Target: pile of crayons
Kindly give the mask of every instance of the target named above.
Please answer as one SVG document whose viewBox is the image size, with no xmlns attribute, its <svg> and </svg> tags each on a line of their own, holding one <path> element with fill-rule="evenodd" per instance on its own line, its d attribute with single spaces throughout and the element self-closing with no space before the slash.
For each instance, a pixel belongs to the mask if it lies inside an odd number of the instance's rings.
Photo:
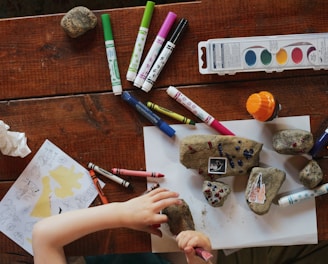
<svg viewBox="0 0 328 264">
<path fill-rule="evenodd" d="M 137 170 L 132 170 L 117 168 L 112 168 L 110 172 L 98 166 L 93 163 L 89 162 L 87 166 L 89 170 L 89 173 L 98 192 L 100 198 L 103 204 L 107 204 L 109 202 L 108 201 L 102 190 L 95 172 L 96 172 L 105 177 L 122 186 L 131 190 L 133 189 L 132 185 L 127 181 L 118 176 L 127 176 L 144 177 L 161 178 L 165 176 L 164 174 L 157 172 L 153 172 Z M 146 191 L 147 192 L 154 189 L 159 187 L 159 183 L 156 183 L 151 189 Z"/>
<path fill-rule="evenodd" d="M 141 59 L 148 33 L 149 26 L 151 21 L 155 3 L 148 0 L 146 5 L 137 36 L 135 44 L 126 76 L 127 80 L 132 82 L 137 87 L 146 92 L 151 90 L 158 77 L 171 55 L 178 41 L 185 31 L 188 25 L 188 20 L 182 17 L 167 42 L 166 40 L 175 22 L 177 16 L 173 11 L 168 13 L 154 40 L 144 61 L 140 66 Z M 108 62 L 111 79 L 113 93 L 116 95 L 122 95 L 122 99 L 131 105 L 141 114 L 153 124 L 170 137 L 175 136 L 175 130 L 158 116 L 151 109 L 186 124 L 193 125 L 197 123 L 190 119 L 156 104 L 150 101 L 145 105 L 134 97 L 127 91 L 123 92 L 116 54 L 113 35 L 110 20 L 109 14 L 102 14 L 101 17 L 103 27 L 107 58 Z M 167 94 L 183 105 L 204 122 L 216 130 L 221 134 L 226 135 L 234 135 L 234 134 L 174 87 L 170 86 L 167 90 Z M 184 103 L 181 99 L 187 100 L 188 104 Z M 189 105 L 193 106 L 192 110 Z"/>
</svg>

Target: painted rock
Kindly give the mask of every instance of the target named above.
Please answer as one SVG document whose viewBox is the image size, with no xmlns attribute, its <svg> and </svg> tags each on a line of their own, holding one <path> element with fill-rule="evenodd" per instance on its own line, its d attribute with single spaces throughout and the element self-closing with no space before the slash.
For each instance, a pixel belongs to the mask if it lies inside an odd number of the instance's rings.
<svg viewBox="0 0 328 264">
<path fill-rule="evenodd" d="M 230 186 L 222 182 L 213 182 L 205 180 L 203 183 L 203 186 L 202 190 L 205 197 L 207 201 L 210 205 L 214 207 L 218 207 L 222 206 L 227 198 L 231 191 L 231 190 Z"/>
<path fill-rule="evenodd" d="M 312 133 L 307 131 L 296 129 L 288 129 L 286 130 L 281 130 L 275 133 L 272 140 L 273 147 L 275 151 L 281 154 L 286 154 L 295 155 L 300 154 L 307 153 L 310 151 L 314 144 L 313 137 Z"/>
<path fill-rule="evenodd" d="M 259 165 L 259 155 L 263 145 L 255 141 L 240 137 L 233 136 L 211 135 L 191 135 L 193 136 L 188 136 L 182 139 L 180 143 L 180 161 L 186 168 L 197 169 L 199 174 L 205 176 L 209 175 L 212 180 L 227 176 L 247 175 L 251 168 Z"/>
<path fill-rule="evenodd" d="M 320 167 L 316 161 L 315 160 L 311 160 L 301 171 L 299 174 L 299 178 L 301 182 L 305 187 L 312 188 L 316 187 L 322 180 L 323 178 L 323 173 Z"/>
<path fill-rule="evenodd" d="M 248 181 L 246 189 L 245 194 L 246 201 L 250 209 L 255 213 L 259 215 L 266 214 L 269 210 L 273 200 L 277 194 L 286 177 L 286 173 L 278 169 L 272 167 L 266 168 L 255 167 L 251 171 Z"/>
<path fill-rule="evenodd" d="M 97 18 L 92 11 L 91 12 L 88 8 L 81 6 L 79 6 L 72 9 L 66 13 L 62 19 L 60 24 L 61 26 L 68 35 L 73 38 L 76 38 L 84 34 L 95 27 L 97 23 Z"/>
</svg>

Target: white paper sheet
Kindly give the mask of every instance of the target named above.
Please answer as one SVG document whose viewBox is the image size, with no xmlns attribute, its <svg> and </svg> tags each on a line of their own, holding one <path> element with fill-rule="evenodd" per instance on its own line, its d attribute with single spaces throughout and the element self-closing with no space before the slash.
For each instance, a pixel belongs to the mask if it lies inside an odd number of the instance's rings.
<svg viewBox="0 0 328 264">
<path fill-rule="evenodd" d="M 0 228 L 2 232 L 28 252 L 33 255 L 32 248 L 32 229 L 34 224 L 38 221 L 48 216 L 76 209 L 85 208 L 89 206 L 98 194 L 96 189 L 87 170 L 49 141 L 47 139 L 1 201 L 0 206 Z"/>
<path fill-rule="evenodd" d="M 144 138 L 146 162 L 146 168 L 150 171 L 158 171 L 166 175 L 159 180 L 160 186 L 179 192 L 181 198 L 185 199 L 189 206 L 194 219 L 196 230 L 202 231 L 210 237 L 214 249 L 244 248 L 257 246 L 280 245 L 313 244 L 317 243 L 317 226 L 315 204 L 315 200 L 311 199 L 295 205 L 283 208 L 273 203 L 267 214 L 261 216 L 252 212 L 246 203 L 244 194 L 247 181 L 247 177 L 227 177 L 220 179 L 232 187 L 232 192 L 222 207 L 214 208 L 207 203 L 202 193 L 202 187 L 203 179 L 195 170 L 187 169 L 179 162 L 179 142 L 185 136 L 195 134 L 218 134 L 213 129 L 204 124 L 198 124 L 194 127 L 189 125 L 172 125 L 177 134 L 174 139 L 169 138 L 155 127 L 144 127 Z M 255 140 L 264 144 L 260 156 L 260 162 L 263 167 L 271 166 L 286 171 L 286 179 L 281 188 L 279 194 L 302 188 L 298 178 L 299 171 L 307 164 L 309 158 L 305 156 L 282 155 L 275 152 L 272 147 L 272 135 L 279 129 L 302 129 L 310 132 L 310 123 L 308 115 L 295 117 L 278 118 L 270 122 L 262 123 L 255 120 L 244 120 L 221 122 L 238 136 Z M 161 227 L 163 238 L 152 236 L 152 252 L 167 252 L 178 251 L 177 245 L 166 224 Z"/>
</svg>

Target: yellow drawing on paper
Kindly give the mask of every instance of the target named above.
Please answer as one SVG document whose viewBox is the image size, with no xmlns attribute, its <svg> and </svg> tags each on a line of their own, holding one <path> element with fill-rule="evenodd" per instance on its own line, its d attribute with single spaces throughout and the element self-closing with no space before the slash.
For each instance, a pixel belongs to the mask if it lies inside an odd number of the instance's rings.
<svg viewBox="0 0 328 264">
<path fill-rule="evenodd" d="M 60 198 L 64 198 L 66 197 L 73 196 L 74 195 L 73 188 L 79 189 L 81 188 L 81 184 L 79 183 L 79 179 L 83 178 L 83 173 L 75 173 L 74 170 L 74 166 L 73 166 L 69 169 L 63 166 L 59 166 L 58 168 L 54 170 L 49 172 L 52 178 L 56 180 L 60 185 L 61 187 L 55 189 L 55 195 Z"/>
<path fill-rule="evenodd" d="M 51 208 L 49 196 L 51 192 L 50 182 L 50 178 L 48 177 L 43 177 L 42 180 L 42 191 L 41 195 L 38 200 L 36 204 L 31 213 L 31 216 L 38 217 L 47 217 L 51 215 Z"/>
<path fill-rule="evenodd" d="M 31 213 L 31 216 L 36 217 L 42 218 L 51 216 L 51 205 L 50 198 L 53 191 L 50 182 L 51 178 L 55 180 L 60 186 L 55 188 L 54 191 L 55 195 L 59 198 L 63 198 L 70 197 L 74 195 L 73 189 L 79 189 L 83 186 L 78 181 L 83 178 L 83 173 L 75 173 L 73 165 L 70 169 L 60 165 L 55 169 L 49 172 L 50 176 L 46 176 L 42 178 L 42 191 L 41 195 L 38 200 Z"/>
</svg>

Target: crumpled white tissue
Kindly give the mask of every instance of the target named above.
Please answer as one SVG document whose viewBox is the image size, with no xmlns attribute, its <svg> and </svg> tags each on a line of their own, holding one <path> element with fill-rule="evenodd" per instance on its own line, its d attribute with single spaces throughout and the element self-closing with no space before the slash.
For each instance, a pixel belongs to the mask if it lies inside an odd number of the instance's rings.
<svg viewBox="0 0 328 264">
<path fill-rule="evenodd" d="M 27 139 L 24 133 L 11 131 L 7 131 L 10 129 L 9 125 L 5 124 L 1 119 L 0 121 L 0 150 L 3 155 L 13 156 L 14 157 L 18 156 L 22 158 L 23 158 L 28 155 L 31 151 L 27 145 Z"/>
</svg>

